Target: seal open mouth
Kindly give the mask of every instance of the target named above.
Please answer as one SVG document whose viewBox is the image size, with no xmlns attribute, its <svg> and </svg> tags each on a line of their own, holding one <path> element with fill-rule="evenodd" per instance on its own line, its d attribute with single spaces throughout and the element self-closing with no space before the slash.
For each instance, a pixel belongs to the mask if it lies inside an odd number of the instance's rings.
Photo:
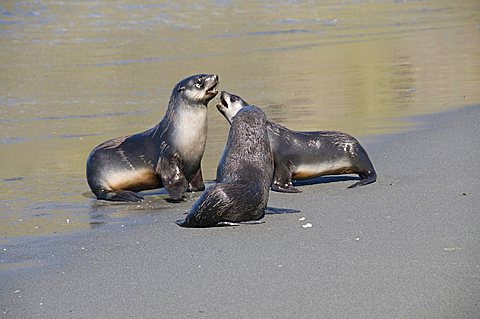
<svg viewBox="0 0 480 319">
<path fill-rule="evenodd" d="M 217 95 L 218 91 L 217 88 L 218 82 L 219 84 L 218 75 L 214 74 L 212 75 L 211 75 L 206 79 L 206 83 L 208 86 L 208 88 L 205 93 L 208 95 L 213 97 Z"/>
<path fill-rule="evenodd" d="M 223 94 L 223 91 L 220 97 L 220 101 L 221 105 L 222 105 L 226 108 L 228 108 L 228 104 L 225 97 L 225 94 Z"/>
<path fill-rule="evenodd" d="M 206 93 L 210 95 L 213 94 L 211 95 L 216 95 L 218 92 L 217 88 L 216 88 L 218 84 L 218 82 L 214 83 L 209 89 L 207 89 Z"/>
<path fill-rule="evenodd" d="M 223 91 L 222 90 L 219 101 L 216 105 L 217 109 L 223 114 L 225 115 L 226 109 L 228 109 L 228 104 L 225 97 L 225 92 Z"/>
</svg>

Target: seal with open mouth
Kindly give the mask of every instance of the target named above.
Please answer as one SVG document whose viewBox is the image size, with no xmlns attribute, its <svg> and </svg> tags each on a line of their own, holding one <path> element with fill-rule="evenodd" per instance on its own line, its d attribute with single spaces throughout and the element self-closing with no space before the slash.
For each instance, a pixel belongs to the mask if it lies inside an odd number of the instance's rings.
<svg viewBox="0 0 480 319">
<path fill-rule="evenodd" d="M 176 222 L 183 227 L 206 227 L 226 225 L 236 225 L 243 222 L 258 221 L 264 216 L 269 194 L 269 190 L 273 175 L 273 161 L 267 132 L 266 117 L 262 110 L 254 106 L 246 106 L 240 110 L 232 121 L 227 143 L 223 157 L 223 173 L 217 184 L 210 187 L 197 199 L 184 220 Z"/>
<path fill-rule="evenodd" d="M 91 189 L 98 199 L 113 201 L 140 201 L 144 198 L 135 192 L 163 187 L 168 191 L 171 201 L 182 201 L 186 191 L 200 191 L 205 189 L 201 169 L 201 160 L 204 153 L 207 135 L 207 103 L 217 95 L 218 75 L 199 74 L 187 78 L 179 82 L 173 89 L 165 115 L 162 121 L 149 130 L 139 133 L 106 141 L 93 149 L 88 158 L 86 168 L 87 181 Z"/>
<path fill-rule="evenodd" d="M 283 192 L 300 192 L 298 188 L 293 187 L 292 180 L 304 180 L 326 175 L 353 174 L 358 174 L 362 180 L 348 187 L 351 188 L 366 185 L 376 181 L 376 173 L 366 151 L 354 137 L 346 133 L 334 131 L 300 132 L 294 131 L 275 123 L 267 121 L 268 133 L 271 148 L 273 153 L 275 170 L 272 185 L 272 190 Z M 250 104 L 238 96 L 222 91 L 217 108 L 231 124 L 238 111 Z M 221 160 L 217 169 L 217 180 L 222 178 L 224 164 Z"/>
</svg>

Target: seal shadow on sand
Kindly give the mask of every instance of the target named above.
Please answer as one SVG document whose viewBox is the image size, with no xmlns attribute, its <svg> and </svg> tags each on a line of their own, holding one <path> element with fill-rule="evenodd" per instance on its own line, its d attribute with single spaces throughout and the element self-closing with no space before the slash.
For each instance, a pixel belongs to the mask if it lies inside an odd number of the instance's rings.
<svg viewBox="0 0 480 319">
<path fill-rule="evenodd" d="M 357 176 L 349 175 L 336 176 L 332 176 L 326 175 L 328 176 L 322 176 L 315 178 L 304 180 L 292 180 L 294 186 L 304 186 L 320 184 L 326 184 L 330 183 L 348 181 L 357 180 L 361 180 L 361 178 Z M 265 211 L 265 214 L 271 215 L 272 214 L 300 213 L 302 211 L 295 209 L 283 208 L 279 208 L 268 206 Z"/>
<path fill-rule="evenodd" d="M 339 176 L 329 175 L 325 175 L 327 176 L 322 176 L 310 179 L 302 180 L 292 180 L 294 186 L 304 186 L 322 184 L 326 184 L 338 182 L 350 181 L 357 180 L 361 180 L 361 178 L 357 176 L 351 175 L 343 175 Z"/>
<path fill-rule="evenodd" d="M 98 201 L 95 196 L 91 191 L 84 192 L 82 195 L 87 198 L 92 199 L 92 203 L 90 209 L 91 226 L 96 227 L 115 222 L 115 220 L 140 216 L 150 214 L 153 212 L 157 213 L 161 213 L 168 210 L 174 210 L 184 205 L 180 204 L 172 204 L 167 201 L 169 194 L 163 187 L 158 189 L 150 190 L 141 192 L 145 197 L 145 201 L 136 203 L 122 202 Z M 340 175 L 342 176 L 327 175 L 305 180 L 293 180 L 293 186 L 304 186 L 352 181 L 361 179 L 360 177 L 352 175 Z M 270 215 L 294 213 L 299 213 L 300 210 L 267 206 L 265 210 L 265 214 Z M 189 194 L 185 203 L 189 208 L 192 202 L 196 200 L 203 192 L 195 192 Z M 216 184 L 216 180 L 205 180 L 206 188 Z"/>
</svg>

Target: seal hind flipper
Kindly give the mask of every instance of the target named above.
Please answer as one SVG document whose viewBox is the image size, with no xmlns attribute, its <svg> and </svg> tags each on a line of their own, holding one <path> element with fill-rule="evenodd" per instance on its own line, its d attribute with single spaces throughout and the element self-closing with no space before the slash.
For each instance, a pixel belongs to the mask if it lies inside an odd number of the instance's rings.
<svg viewBox="0 0 480 319">
<path fill-rule="evenodd" d="M 233 222 L 225 221 L 219 222 L 214 226 L 219 227 L 238 226 L 243 225 L 256 225 L 266 223 L 262 220 L 252 220 L 250 221 Z"/>
<path fill-rule="evenodd" d="M 240 224 L 240 223 L 224 221 L 220 222 L 219 222 L 214 226 L 220 227 L 237 226 L 241 225 Z"/>
<path fill-rule="evenodd" d="M 254 225 L 263 224 L 266 222 L 263 220 L 251 220 L 249 221 L 245 221 L 239 222 L 239 224 L 244 225 Z"/>
<path fill-rule="evenodd" d="M 252 220 L 254 221 L 234 222 L 224 221 L 216 223 L 214 226 L 215 227 L 234 227 L 239 226 L 244 224 L 247 225 L 254 225 L 266 223 L 264 221 L 260 220 Z M 176 224 L 182 227 L 188 227 L 186 220 L 178 220 L 177 219 Z"/>
<path fill-rule="evenodd" d="M 282 214 L 295 213 L 299 213 L 302 211 L 295 209 L 284 208 L 266 207 L 265 212 L 265 214 Z"/>
<path fill-rule="evenodd" d="M 180 220 L 177 220 L 175 223 L 179 226 L 184 227 L 188 227 L 188 224 L 186 220 L 184 219 Z"/>
<path fill-rule="evenodd" d="M 216 184 L 208 188 L 196 201 L 183 221 L 177 222 L 178 225 L 184 227 L 211 227 L 228 225 L 224 223 L 238 223 L 250 220 L 257 220 L 263 218 L 264 213 L 262 209 L 258 207 L 259 203 L 253 199 L 258 195 L 260 191 L 256 185 L 240 182 L 234 182 L 232 183 L 224 183 Z"/>
<path fill-rule="evenodd" d="M 348 188 L 354 188 L 362 186 L 373 183 L 376 181 L 376 172 L 374 171 L 372 172 L 370 171 L 366 173 L 360 173 L 359 175 L 362 179 L 358 182 L 352 185 L 348 186 Z"/>
<path fill-rule="evenodd" d="M 131 202 L 140 202 L 144 200 L 144 197 L 134 192 L 126 190 L 117 190 L 119 191 L 114 191 L 106 192 L 101 196 L 97 196 L 98 199 L 108 200 L 110 201 Z"/>
</svg>

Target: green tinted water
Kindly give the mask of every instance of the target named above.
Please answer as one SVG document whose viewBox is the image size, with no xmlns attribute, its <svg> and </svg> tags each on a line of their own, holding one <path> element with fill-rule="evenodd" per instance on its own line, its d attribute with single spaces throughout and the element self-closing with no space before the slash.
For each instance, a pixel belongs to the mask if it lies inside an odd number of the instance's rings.
<svg viewBox="0 0 480 319">
<path fill-rule="evenodd" d="M 88 189 L 85 178 L 85 160 L 91 149 L 103 140 L 145 130 L 162 119 L 172 86 L 181 79 L 194 73 L 216 73 L 220 75 L 220 88 L 239 95 L 251 103 L 263 107 L 270 119 L 297 130 L 342 130 L 359 137 L 394 132 L 410 127 L 401 117 L 440 111 L 480 102 L 480 4 L 479 0 L 449 1 L 323 1 L 318 4 L 314 1 L 186 1 L 174 3 L 147 0 L 141 3 L 120 1 L 40 1 L 28 2 L 3 0 L 0 6 L 0 235 L 5 238 L 70 232 L 149 211 L 155 215 L 170 206 L 160 200 L 138 206 L 101 204 L 83 195 Z M 204 177 L 213 180 L 217 163 L 224 146 L 228 125 L 212 104 L 209 111 L 209 132 L 207 148 L 203 161 Z"/>
</svg>

